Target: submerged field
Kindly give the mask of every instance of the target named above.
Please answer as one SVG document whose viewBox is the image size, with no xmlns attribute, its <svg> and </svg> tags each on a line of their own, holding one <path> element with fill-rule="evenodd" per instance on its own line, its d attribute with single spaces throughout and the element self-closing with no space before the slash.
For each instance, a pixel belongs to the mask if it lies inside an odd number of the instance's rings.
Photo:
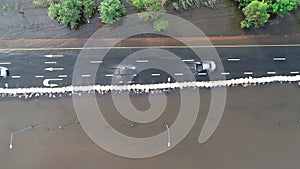
<svg viewBox="0 0 300 169">
<path fill-rule="evenodd" d="M 228 88 L 227 93 L 226 107 L 220 124 L 213 136 L 205 144 L 199 144 L 198 139 L 210 102 L 210 89 L 200 89 L 201 105 L 196 123 L 191 131 L 181 143 L 171 150 L 159 156 L 145 159 L 129 159 L 116 156 L 105 151 L 92 142 L 79 125 L 74 111 L 71 97 L 52 99 L 43 99 L 26 101 L 18 99 L 0 102 L 0 162 L 1 168 L 45 169 L 60 168 L 86 169 L 99 168 L 161 168 L 217 169 L 221 168 L 226 169 L 236 168 L 251 169 L 258 169 L 269 168 L 278 169 L 282 168 L 297 169 L 299 165 L 298 154 L 300 150 L 300 126 L 299 122 L 300 116 L 299 87 L 295 85 L 282 84 L 272 85 L 265 86 Z M 154 135 L 165 130 L 165 122 L 172 123 L 177 114 L 178 104 L 180 100 L 177 91 L 167 95 L 168 103 L 164 113 L 158 120 L 148 124 L 136 124 L 132 128 L 131 122 L 119 115 L 113 106 L 109 95 L 98 96 L 98 104 L 113 127 L 122 133 L 133 136 L 145 136 Z M 132 104 L 139 110 L 147 110 L 150 106 L 145 95 L 131 97 Z M 37 124 L 33 129 L 14 135 L 14 149 L 9 151 L 10 134 L 14 131 Z M 158 93 L 153 97 L 159 97 Z"/>
</svg>

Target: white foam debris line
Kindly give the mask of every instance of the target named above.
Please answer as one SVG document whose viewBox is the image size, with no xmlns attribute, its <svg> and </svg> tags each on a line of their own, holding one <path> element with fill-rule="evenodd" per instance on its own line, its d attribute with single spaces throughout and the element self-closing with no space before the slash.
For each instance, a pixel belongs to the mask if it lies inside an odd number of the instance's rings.
<svg viewBox="0 0 300 169">
<path fill-rule="evenodd" d="M 42 94 L 49 93 L 82 92 L 99 91 L 97 92 L 120 91 L 127 91 L 136 90 L 148 92 L 150 90 L 169 89 L 180 88 L 180 89 L 193 87 L 202 88 L 224 87 L 242 85 L 261 84 L 273 82 L 296 82 L 300 81 L 300 75 L 293 76 L 276 76 L 268 77 L 254 78 L 250 77 L 244 78 L 234 79 L 218 81 L 212 81 L 190 82 L 180 82 L 170 83 L 150 84 L 140 85 L 142 84 L 124 85 L 102 85 L 80 86 L 70 86 L 55 88 L 0 88 L 0 94 L 29 94 L 38 93 Z"/>
</svg>

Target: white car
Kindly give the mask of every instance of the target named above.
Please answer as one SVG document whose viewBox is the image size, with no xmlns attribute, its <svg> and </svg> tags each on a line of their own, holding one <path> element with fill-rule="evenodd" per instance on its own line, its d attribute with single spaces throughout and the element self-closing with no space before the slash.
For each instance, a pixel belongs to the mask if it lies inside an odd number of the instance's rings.
<svg viewBox="0 0 300 169">
<path fill-rule="evenodd" d="M 194 62 L 194 69 L 197 73 L 204 72 L 211 72 L 215 70 L 216 69 L 216 65 L 214 61 L 204 61 L 200 62 Z"/>
<path fill-rule="evenodd" d="M 0 77 L 5 78 L 7 78 L 9 76 L 9 72 L 7 68 L 5 67 L 0 67 Z"/>
</svg>

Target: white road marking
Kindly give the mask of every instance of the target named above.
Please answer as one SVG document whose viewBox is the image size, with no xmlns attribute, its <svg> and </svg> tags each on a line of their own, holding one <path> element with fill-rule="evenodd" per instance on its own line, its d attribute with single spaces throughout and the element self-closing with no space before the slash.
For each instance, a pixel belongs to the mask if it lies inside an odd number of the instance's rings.
<svg viewBox="0 0 300 169">
<path fill-rule="evenodd" d="M 226 60 L 231 61 L 240 61 L 240 59 L 238 58 L 229 58 Z"/>
<path fill-rule="evenodd" d="M 1 65 L 7 65 L 11 64 L 11 62 L 0 62 Z"/>
<path fill-rule="evenodd" d="M 64 79 L 44 79 L 43 81 L 43 85 L 49 87 L 57 87 L 58 85 L 59 84 L 50 83 L 48 82 L 53 81 L 60 81 Z"/>
<path fill-rule="evenodd" d="M 80 75 L 83 77 L 90 77 L 92 75 Z"/>
<path fill-rule="evenodd" d="M 183 73 L 175 73 L 175 76 L 183 76 Z"/>
<path fill-rule="evenodd" d="M 223 72 L 220 74 L 225 75 L 229 75 L 231 73 L 227 72 Z"/>
<path fill-rule="evenodd" d="M 297 71 L 293 71 L 289 73 L 293 74 L 299 74 L 299 72 Z"/>
<path fill-rule="evenodd" d="M 245 75 L 252 75 L 254 73 L 252 72 L 244 72 Z"/>
<path fill-rule="evenodd" d="M 267 74 L 276 74 L 276 72 L 267 72 Z"/>
<path fill-rule="evenodd" d="M 113 74 L 107 74 L 104 76 L 109 77 L 113 77 Z"/>
<path fill-rule="evenodd" d="M 64 70 L 64 68 L 58 68 L 48 67 L 50 68 L 46 68 L 43 70 L 50 71 L 55 71 Z"/>
<path fill-rule="evenodd" d="M 58 75 L 59 78 L 66 78 L 68 76 L 66 75 Z"/>
<path fill-rule="evenodd" d="M 191 59 L 187 60 L 181 60 L 184 62 L 191 62 L 196 61 L 194 59 Z"/>
<path fill-rule="evenodd" d="M 47 54 L 49 55 L 44 55 L 44 57 L 49 58 L 60 57 L 64 57 L 64 55 L 59 55 Z"/>
<path fill-rule="evenodd" d="M 151 76 L 160 76 L 160 74 L 156 74 L 155 73 L 151 74 Z"/>
<path fill-rule="evenodd" d="M 285 58 L 273 58 L 273 61 L 285 61 L 287 59 Z"/>
<path fill-rule="evenodd" d="M 41 75 L 37 75 L 34 77 L 39 78 L 43 78 L 45 76 Z"/>
<path fill-rule="evenodd" d="M 148 63 L 150 61 L 146 60 L 136 60 L 137 63 Z"/>
<path fill-rule="evenodd" d="M 205 74 L 207 73 L 198 73 L 198 75 L 203 76 L 207 75 Z"/>
<path fill-rule="evenodd" d="M 98 64 L 103 63 L 103 61 L 99 61 L 95 60 L 96 61 L 90 61 L 91 64 Z"/>
<path fill-rule="evenodd" d="M 58 62 L 54 61 L 50 61 L 52 62 L 43 62 L 46 64 L 56 64 Z"/>
<path fill-rule="evenodd" d="M 17 79 L 21 78 L 21 76 L 12 76 L 13 79 Z"/>
</svg>

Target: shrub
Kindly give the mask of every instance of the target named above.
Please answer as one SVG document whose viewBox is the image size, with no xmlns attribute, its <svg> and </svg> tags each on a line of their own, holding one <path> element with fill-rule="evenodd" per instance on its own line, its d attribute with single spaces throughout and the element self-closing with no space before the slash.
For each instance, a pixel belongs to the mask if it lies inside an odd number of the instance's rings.
<svg viewBox="0 0 300 169">
<path fill-rule="evenodd" d="M 136 9 L 140 10 L 145 7 L 145 3 L 147 3 L 145 1 L 147 0 L 131 0 L 131 1 L 135 7 Z"/>
<path fill-rule="evenodd" d="M 159 20 L 155 20 L 153 23 L 153 27 L 156 32 L 164 31 L 167 30 L 167 29 L 169 25 L 168 26 L 168 21 L 163 19 L 157 19 Z"/>
<path fill-rule="evenodd" d="M 91 18 L 96 10 L 96 6 L 94 2 L 94 0 L 83 0 L 83 4 L 84 12 L 87 17 Z"/>
<path fill-rule="evenodd" d="M 236 1 L 239 5 L 239 8 L 243 8 L 250 4 L 253 0 L 235 0 L 235 3 Z"/>
<path fill-rule="evenodd" d="M 57 19 L 59 23 L 65 24 L 69 26 L 70 26 L 71 29 L 75 29 L 78 25 L 78 23 L 81 19 L 82 13 L 82 2 L 77 0 L 63 0 L 61 3 L 61 7 L 59 11 L 58 10 L 58 15 Z"/>
<path fill-rule="evenodd" d="M 272 5 L 273 9 L 273 13 L 275 13 L 282 17 L 288 12 L 293 10 L 297 9 L 299 5 L 299 1 L 297 0 L 276 0 L 276 2 Z"/>
<path fill-rule="evenodd" d="M 50 5 L 48 9 L 48 16 L 52 19 L 56 19 L 59 23 L 68 25 L 71 29 L 74 29 L 78 27 L 78 23 L 81 21 L 85 21 L 86 23 L 85 16 L 90 17 L 95 13 L 96 8 L 95 4 L 93 0 L 65 0 L 57 1 L 51 0 Z"/>
<path fill-rule="evenodd" d="M 104 0 L 100 5 L 99 7 L 100 17 L 99 17 L 102 21 L 103 22 L 107 24 L 111 24 L 116 21 L 120 19 L 120 17 L 124 15 L 126 11 L 124 6 L 121 4 L 120 0 Z"/>
<path fill-rule="evenodd" d="M 256 28 L 260 26 L 264 26 L 270 16 L 270 14 L 268 14 L 268 4 L 264 2 L 259 2 L 261 1 L 254 0 L 242 10 L 245 16 L 246 17 L 244 21 L 241 22 L 241 27 L 244 28 L 248 28 L 252 26 L 256 27 Z"/>
<path fill-rule="evenodd" d="M 51 3 L 50 4 L 50 5 L 48 9 L 48 16 L 52 19 L 56 19 L 58 17 L 58 13 L 61 7 L 61 4 Z"/>
</svg>

